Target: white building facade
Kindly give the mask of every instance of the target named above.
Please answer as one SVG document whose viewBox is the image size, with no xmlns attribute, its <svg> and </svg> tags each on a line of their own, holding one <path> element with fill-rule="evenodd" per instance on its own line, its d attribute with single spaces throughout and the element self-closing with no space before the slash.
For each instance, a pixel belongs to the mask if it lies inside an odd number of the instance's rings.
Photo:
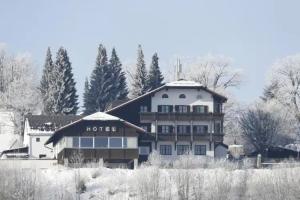
<svg viewBox="0 0 300 200">
<path fill-rule="evenodd" d="M 125 119 L 145 129 L 153 137 L 152 140 L 148 138 L 146 139 L 140 138 L 139 147 L 143 149 L 143 152 L 150 152 L 154 150 L 158 151 L 163 156 L 168 157 L 179 156 L 185 154 L 189 154 L 214 157 L 215 145 L 223 142 L 223 124 L 224 114 L 222 108 L 227 99 L 223 96 L 212 91 L 198 83 L 190 81 L 181 80 L 181 81 L 172 82 L 165 85 L 137 98 L 120 105 L 107 111 L 108 113 Z"/>
<path fill-rule="evenodd" d="M 24 134 L 24 138 L 23 143 L 24 147 L 28 147 L 28 157 L 32 159 L 54 159 L 55 157 L 54 150 L 52 144 L 45 145 L 46 141 L 53 135 L 54 131 L 61 127 L 73 122 L 77 120 L 82 117 L 76 116 L 56 116 L 34 115 L 25 115 Z"/>
</svg>

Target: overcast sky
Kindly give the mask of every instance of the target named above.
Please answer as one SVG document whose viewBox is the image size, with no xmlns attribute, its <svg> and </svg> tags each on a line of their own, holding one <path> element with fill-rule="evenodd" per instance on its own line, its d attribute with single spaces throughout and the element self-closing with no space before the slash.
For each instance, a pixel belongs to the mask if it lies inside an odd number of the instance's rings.
<svg viewBox="0 0 300 200">
<path fill-rule="evenodd" d="M 129 63 L 136 60 L 137 45 L 142 44 L 148 63 L 150 58 L 155 51 L 159 53 L 161 67 L 164 72 L 173 67 L 170 61 L 176 57 L 191 57 L 209 54 L 221 54 L 233 58 L 234 65 L 242 69 L 244 73 L 244 82 L 239 90 L 234 91 L 236 97 L 240 100 L 246 102 L 251 102 L 261 95 L 264 84 L 271 65 L 278 58 L 299 52 L 300 44 L 300 1 L 282 0 L 273 1 L 251 0 L 247 1 L 235 0 L 179 1 L 173 0 L 123 1 L 75 0 L 66 1 L 60 0 L 28 0 L 24 1 L 10 0 L 1 0 L 0 5 L 0 42 L 7 44 L 9 51 L 13 53 L 26 52 L 30 53 L 37 67 L 41 70 L 45 58 L 46 48 L 50 45 L 54 55 L 59 46 L 64 46 L 68 51 L 74 70 L 75 77 L 80 96 L 82 93 L 85 77 L 89 76 L 95 62 L 98 44 L 103 43 L 109 51 L 115 47 L 123 63 Z"/>
</svg>

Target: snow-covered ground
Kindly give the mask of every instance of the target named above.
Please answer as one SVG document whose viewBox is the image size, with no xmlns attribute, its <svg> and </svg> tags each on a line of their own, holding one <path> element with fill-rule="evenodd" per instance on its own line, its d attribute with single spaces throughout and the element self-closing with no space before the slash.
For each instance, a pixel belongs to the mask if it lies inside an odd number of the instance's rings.
<svg viewBox="0 0 300 200">
<path fill-rule="evenodd" d="M 255 199 L 266 200 L 299 199 L 300 189 L 299 187 L 300 181 L 299 165 L 289 165 L 284 167 L 271 169 L 254 169 L 250 168 L 240 169 L 230 164 L 226 167 L 223 165 L 219 167 L 217 165 L 212 168 L 195 168 L 191 169 L 183 168 L 176 168 L 168 169 L 155 166 L 143 166 L 135 170 L 119 169 L 109 169 L 105 167 L 73 169 L 61 167 L 41 170 L 35 169 L 5 168 L 0 168 L 0 177 L 6 177 L 0 180 L 0 199 L 42 199 L 54 200 L 77 199 L 88 200 L 110 199 L 111 200 L 130 200 L 173 199 L 177 200 L 186 199 L 196 200 L 200 199 L 225 200 Z"/>
</svg>

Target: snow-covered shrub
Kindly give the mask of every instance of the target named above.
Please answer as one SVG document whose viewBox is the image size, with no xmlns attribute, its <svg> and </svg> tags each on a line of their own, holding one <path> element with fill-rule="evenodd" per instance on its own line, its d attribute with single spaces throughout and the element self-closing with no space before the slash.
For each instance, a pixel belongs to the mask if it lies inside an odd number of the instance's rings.
<svg viewBox="0 0 300 200">
<path fill-rule="evenodd" d="M 231 171 L 229 171 L 222 169 L 213 169 L 215 170 L 210 170 L 206 172 L 211 172 L 206 174 L 205 181 L 204 185 L 206 186 L 205 190 L 210 192 L 206 192 L 205 197 L 206 195 L 205 199 L 210 199 L 215 200 L 213 199 L 223 200 L 230 199 L 230 194 L 232 179 L 234 177 L 230 176 L 232 175 Z"/>
<path fill-rule="evenodd" d="M 136 172 L 136 185 L 138 193 L 138 199 L 150 200 L 153 199 L 159 199 L 160 191 L 160 172 L 159 168 L 155 166 L 150 166 L 152 167 L 147 167 L 138 169 Z"/>
</svg>

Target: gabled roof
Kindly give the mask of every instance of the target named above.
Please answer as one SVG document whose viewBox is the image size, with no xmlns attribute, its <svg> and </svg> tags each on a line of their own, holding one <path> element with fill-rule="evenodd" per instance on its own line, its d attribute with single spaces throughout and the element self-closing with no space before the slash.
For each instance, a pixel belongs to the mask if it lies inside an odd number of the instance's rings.
<svg viewBox="0 0 300 200">
<path fill-rule="evenodd" d="M 44 127 L 45 125 L 49 127 L 58 128 L 62 127 L 79 119 L 83 117 L 84 116 L 74 115 L 25 115 L 25 119 L 27 119 L 29 123 L 29 126 L 33 129 L 40 129 Z"/>
<path fill-rule="evenodd" d="M 127 125 L 128 126 L 133 128 L 137 130 L 142 133 L 146 133 L 147 132 L 143 129 L 133 124 L 122 119 L 111 115 L 106 113 L 100 112 L 96 112 L 96 113 L 83 117 L 80 119 L 64 126 L 55 131 L 53 135 L 46 141 L 45 145 L 49 144 L 49 143 L 53 142 L 54 137 L 66 128 L 83 121 L 120 121 Z"/>
<path fill-rule="evenodd" d="M 175 88 L 184 89 L 182 88 L 189 89 L 200 89 L 205 91 L 221 99 L 222 99 L 223 103 L 227 101 L 227 97 L 226 97 L 211 90 L 199 83 L 192 81 L 182 80 L 178 80 L 180 81 L 176 81 L 168 83 L 167 83 L 164 85 L 146 93 L 117 106 L 107 110 L 106 113 L 110 113 L 110 112 L 122 107 L 131 103 L 139 100 L 145 97 L 153 94 L 159 91 L 164 89 Z"/>
</svg>

